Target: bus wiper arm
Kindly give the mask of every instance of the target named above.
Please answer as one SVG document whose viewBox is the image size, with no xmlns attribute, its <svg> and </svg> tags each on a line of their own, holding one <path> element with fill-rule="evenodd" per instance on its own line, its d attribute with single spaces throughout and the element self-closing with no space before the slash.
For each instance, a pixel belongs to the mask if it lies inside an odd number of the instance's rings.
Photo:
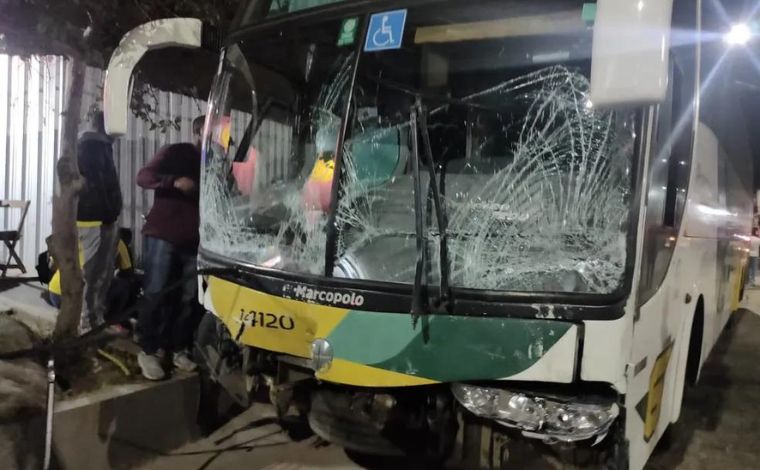
<svg viewBox="0 0 760 470">
<path fill-rule="evenodd" d="M 440 265 L 440 297 L 434 306 L 438 310 L 447 310 L 450 298 L 448 253 L 447 244 L 447 223 L 443 209 L 441 196 L 436 177 L 427 123 L 426 110 L 422 107 L 419 96 L 410 113 L 410 127 L 412 139 L 412 165 L 414 180 L 414 192 L 417 260 L 416 260 L 415 277 L 412 296 L 412 312 L 413 326 L 416 326 L 416 322 L 420 315 L 429 313 L 431 309 L 427 291 L 427 286 L 423 284 L 423 276 L 427 263 L 427 237 L 424 230 L 424 223 L 422 203 L 422 187 L 419 167 L 420 161 L 418 138 L 418 117 L 423 140 L 425 164 L 428 169 L 430 190 L 439 231 L 440 243 L 439 259 Z"/>
<path fill-rule="evenodd" d="M 414 281 L 412 293 L 412 303 L 411 307 L 412 321 L 413 328 L 416 327 L 416 322 L 421 315 L 425 314 L 428 309 L 426 286 L 423 285 L 423 273 L 425 269 L 426 263 L 427 242 L 424 230 L 424 224 L 422 202 L 422 187 L 419 166 L 419 156 L 417 132 L 417 107 L 413 106 L 410 113 L 410 127 L 412 143 L 412 167 L 414 187 L 414 206 L 415 222 L 416 244 L 416 261 Z"/>
<path fill-rule="evenodd" d="M 440 279 L 440 297 L 436 306 L 440 310 L 447 310 L 450 298 L 448 249 L 447 242 L 447 221 L 440 189 L 436 176 L 427 120 L 427 111 L 422 105 L 418 99 L 416 105 L 418 109 L 420 128 L 422 132 L 425 159 L 425 163 L 429 171 L 430 188 L 432 192 L 433 205 L 436 216 L 440 241 L 439 245 Z"/>
</svg>

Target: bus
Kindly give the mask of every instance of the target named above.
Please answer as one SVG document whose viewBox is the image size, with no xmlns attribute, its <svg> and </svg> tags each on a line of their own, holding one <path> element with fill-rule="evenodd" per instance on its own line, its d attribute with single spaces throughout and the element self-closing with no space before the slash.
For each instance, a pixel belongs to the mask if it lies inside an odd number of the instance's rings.
<svg viewBox="0 0 760 470">
<path fill-rule="evenodd" d="M 175 18 L 150 22 L 129 32 L 111 57 L 104 87 L 105 126 L 111 135 L 125 134 L 132 70 L 147 51 L 168 47 L 205 48 L 221 54 L 206 113 L 200 201 L 199 298 L 207 312 L 197 334 L 197 353 L 207 374 L 246 407 L 264 391 L 281 416 L 300 415 L 318 436 L 359 455 L 403 456 L 423 466 L 457 461 L 465 468 L 540 468 L 544 465 L 641 469 L 668 427 L 679 418 L 685 387 L 697 382 L 701 367 L 741 298 L 752 216 L 752 162 L 733 75 L 737 54 L 720 39 L 726 26 L 712 3 L 689 0 L 529 0 L 243 0 L 234 25 L 224 36 L 198 18 Z"/>
</svg>

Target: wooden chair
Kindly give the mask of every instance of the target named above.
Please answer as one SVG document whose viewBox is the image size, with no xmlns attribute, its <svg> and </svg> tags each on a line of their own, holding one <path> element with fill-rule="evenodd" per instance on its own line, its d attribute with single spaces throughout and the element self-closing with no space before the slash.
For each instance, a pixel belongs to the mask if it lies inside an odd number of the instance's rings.
<svg viewBox="0 0 760 470">
<path fill-rule="evenodd" d="M 26 269 L 20 257 L 16 251 L 16 244 L 20 241 L 26 216 L 30 205 L 30 201 L 14 200 L 0 200 L 0 209 L 21 209 L 21 215 L 16 230 L 8 230 L 0 231 L 0 241 L 3 241 L 8 250 L 9 254 L 5 264 L 0 264 L 1 278 L 5 278 L 8 269 L 20 269 L 22 273 L 26 274 Z"/>
</svg>

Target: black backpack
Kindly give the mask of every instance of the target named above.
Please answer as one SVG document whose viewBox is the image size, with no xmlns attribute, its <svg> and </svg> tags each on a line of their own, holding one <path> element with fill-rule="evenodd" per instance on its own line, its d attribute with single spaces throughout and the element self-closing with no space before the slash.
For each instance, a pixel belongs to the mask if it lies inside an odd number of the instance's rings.
<svg viewBox="0 0 760 470">
<path fill-rule="evenodd" d="M 43 284 L 48 284 L 52 278 L 55 271 L 52 266 L 52 259 L 49 255 L 47 250 L 38 255 L 37 263 L 35 267 L 37 272 L 39 281 Z"/>
</svg>

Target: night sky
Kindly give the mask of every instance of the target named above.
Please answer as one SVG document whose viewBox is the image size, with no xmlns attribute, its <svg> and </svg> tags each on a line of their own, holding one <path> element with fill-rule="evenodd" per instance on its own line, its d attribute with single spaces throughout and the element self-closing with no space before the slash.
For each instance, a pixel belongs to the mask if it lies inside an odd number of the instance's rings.
<svg viewBox="0 0 760 470">
<path fill-rule="evenodd" d="M 760 188 L 760 131 L 757 124 L 760 120 L 760 38 L 757 38 L 747 45 L 731 52 L 735 56 L 737 65 L 735 86 L 739 87 L 741 95 L 747 130 L 750 137 L 754 160 L 754 185 L 756 189 Z M 713 29 L 727 31 L 733 23 L 743 22 L 756 23 L 760 28 L 760 0 L 724 0 L 720 3 L 716 0 L 703 0 L 703 4 L 721 5 L 725 13 L 725 18 L 718 18 L 715 24 L 711 26 Z"/>
</svg>

